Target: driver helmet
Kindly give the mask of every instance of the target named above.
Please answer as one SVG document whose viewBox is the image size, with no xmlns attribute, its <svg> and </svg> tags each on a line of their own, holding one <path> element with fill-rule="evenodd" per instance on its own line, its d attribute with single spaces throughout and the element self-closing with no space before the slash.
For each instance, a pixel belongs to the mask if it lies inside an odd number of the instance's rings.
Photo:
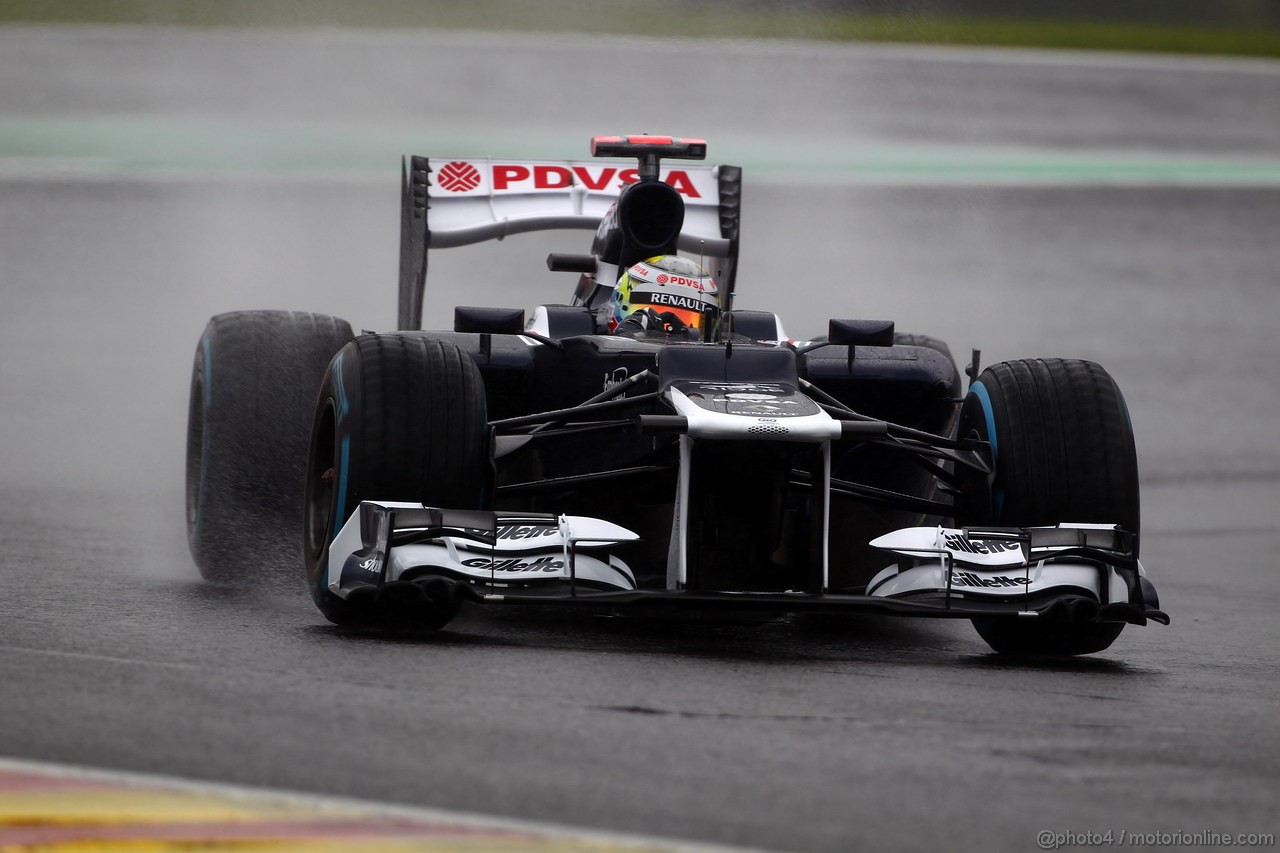
<svg viewBox="0 0 1280 853">
<path fill-rule="evenodd" d="M 675 255 L 660 255 L 635 264 L 623 272 L 613 292 L 608 325 L 610 331 L 655 331 L 669 334 L 683 333 L 694 339 L 708 339 L 718 322 L 720 311 L 717 286 L 712 278 L 700 265 L 689 259 Z"/>
</svg>

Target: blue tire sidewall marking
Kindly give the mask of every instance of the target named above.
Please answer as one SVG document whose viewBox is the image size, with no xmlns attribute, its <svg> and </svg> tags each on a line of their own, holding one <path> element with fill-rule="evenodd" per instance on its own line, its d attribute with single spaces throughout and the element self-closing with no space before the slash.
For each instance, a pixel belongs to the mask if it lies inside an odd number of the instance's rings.
<svg viewBox="0 0 1280 853">
<path fill-rule="evenodd" d="M 345 508 L 347 499 L 350 435 L 343 435 L 339 460 L 338 483 L 335 499 L 336 504 L 335 519 L 329 538 L 331 544 L 345 522 Z M 345 389 L 343 374 L 344 352 L 340 351 L 334 358 L 330 367 L 334 377 L 338 399 L 337 404 L 337 415 L 335 421 L 335 431 L 345 420 L 350 409 L 349 399 Z"/>
<path fill-rule="evenodd" d="M 987 436 L 994 452 L 998 454 L 998 450 L 993 408 L 989 394 L 987 390 L 981 381 L 975 381 L 970 390 L 977 398 L 982 408 L 987 431 Z"/>
<path fill-rule="evenodd" d="M 988 391 L 981 381 L 975 381 L 969 390 L 977 399 L 982 409 L 985 422 L 988 440 L 992 447 L 993 453 L 993 461 L 998 460 L 998 446 L 993 407 Z M 994 521 L 998 524 L 1001 519 L 1005 495 L 1003 488 L 993 490 L 992 496 L 994 517 Z"/>
<path fill-rule="evenodd" d="M 349 411 L 349 400 L 346 392 L 342 370 L 344 361 L 344 352 L 340 350 L 331 362 L 330 369 L 334 375 L 338 397 L 338 421 L 344 421 Z"/>
<path fill-rule="evenodd" d="M 334 527 L 331 531 L 330 544 L 335 539 L 346 520 L 345 513 L 345 507 L 347 499 L 347 476 L 349 465 L 349 435 L 342 438 L 339 466 L 340 470 L 336 498 L 336 509 Z"/>
</svg>

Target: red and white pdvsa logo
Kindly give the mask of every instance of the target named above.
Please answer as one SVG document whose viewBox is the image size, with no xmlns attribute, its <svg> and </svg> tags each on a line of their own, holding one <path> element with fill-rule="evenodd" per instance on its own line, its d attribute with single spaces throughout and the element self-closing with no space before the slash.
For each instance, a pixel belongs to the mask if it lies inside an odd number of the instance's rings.
<svg viewBox="0 0 1280 853">
<path fill-rule="evenodd" d="M 465 162 L 455 161 L 447 164 L 438 171 L 438 184 L 444 189 L 451 192 L 465 192 L 475 189 L 481 182 L 480 172 L 472 165 Z"/>
<path fill-rule="evenodd" d="M 616 193 L 620 187 L 636 183 L 640 179 L 637 168 L 623 168 L 591 164 L 521 163 L 493 163 L 489 170 L 490 190 L 495 193 L 504 192 L 523 193 L 566 190 L 579 185 L 590 191 Z M 464 193 L 477 189 L 486 179 L 478 168 L 467 161 L 450 161 L 437 171 L 436 185 L 447 192 Z M 663 180 L 687 198 L 698 199 L 703 197 L 692 175 L 684 170 L 671 170 L 664 173 Z"/>
</svg>

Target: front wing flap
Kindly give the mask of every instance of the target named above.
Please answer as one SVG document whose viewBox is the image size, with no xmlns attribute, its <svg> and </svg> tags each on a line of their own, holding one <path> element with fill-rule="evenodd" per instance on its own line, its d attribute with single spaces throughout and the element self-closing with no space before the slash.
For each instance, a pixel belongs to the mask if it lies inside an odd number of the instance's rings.
<svg viewBox="0 0 1280 853">
<path fill-rule="evenodd" d="M 633 590 L 636 582 L 628 565 L 611 550 L 639 539 L 638 535 L 608 521 L 582 516 L 449 510 L 414 503 L 365 501 L 351 516 L 330 546 L 327 581 L 328 590 L 345 600 L 358 590 L 366 592 L 433 577 L 465 582 L 479 588 L 576 590 L 582 589 Z"/>
<path fill-rule="evenodd" d="M 1148 619 L 1168 625 L 1169 617 L 1162 610 L 1154 587 L 1136 555 L 1137 536 L 1112 525 L 1063 523 L 1055 526 L 1019 528 L 905 528 L 877 538 L 870 544 L 899 556 L 899 562 L 876 575 L 867 587 L 868 596 L 953 609 L 978 607 L 1023 615 L 1056 612 L 1066 604 L 1079 619 L 1145 624 Z"/>
</svg>

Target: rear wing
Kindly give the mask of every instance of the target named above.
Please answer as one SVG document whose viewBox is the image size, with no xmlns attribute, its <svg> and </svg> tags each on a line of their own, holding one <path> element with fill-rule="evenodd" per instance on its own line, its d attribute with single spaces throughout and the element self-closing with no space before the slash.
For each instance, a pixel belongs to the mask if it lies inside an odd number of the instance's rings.
<svg viewBox="0 0 1280 853">
<path fill-rule="evenodd" d="M 456 247 L 536 230 L 598 230 L 623 188 L 641 179 L 635 162 L 596 159 L 585 161 L 542 161 L 488 158 L 434 158 L 413 155 L 402 160 L 402 193 L 398 328 L 404 330 L 420 329 L 429 250 Z M 685 217 L 678 244 L 681 249 L 703 257 L 726 292 L 732 292 L 737 262 L 742 170 L 737 166 L 678 163 L 661 165 L 660 178 L 679 193 L 685 204 Z"/>
</svg>

